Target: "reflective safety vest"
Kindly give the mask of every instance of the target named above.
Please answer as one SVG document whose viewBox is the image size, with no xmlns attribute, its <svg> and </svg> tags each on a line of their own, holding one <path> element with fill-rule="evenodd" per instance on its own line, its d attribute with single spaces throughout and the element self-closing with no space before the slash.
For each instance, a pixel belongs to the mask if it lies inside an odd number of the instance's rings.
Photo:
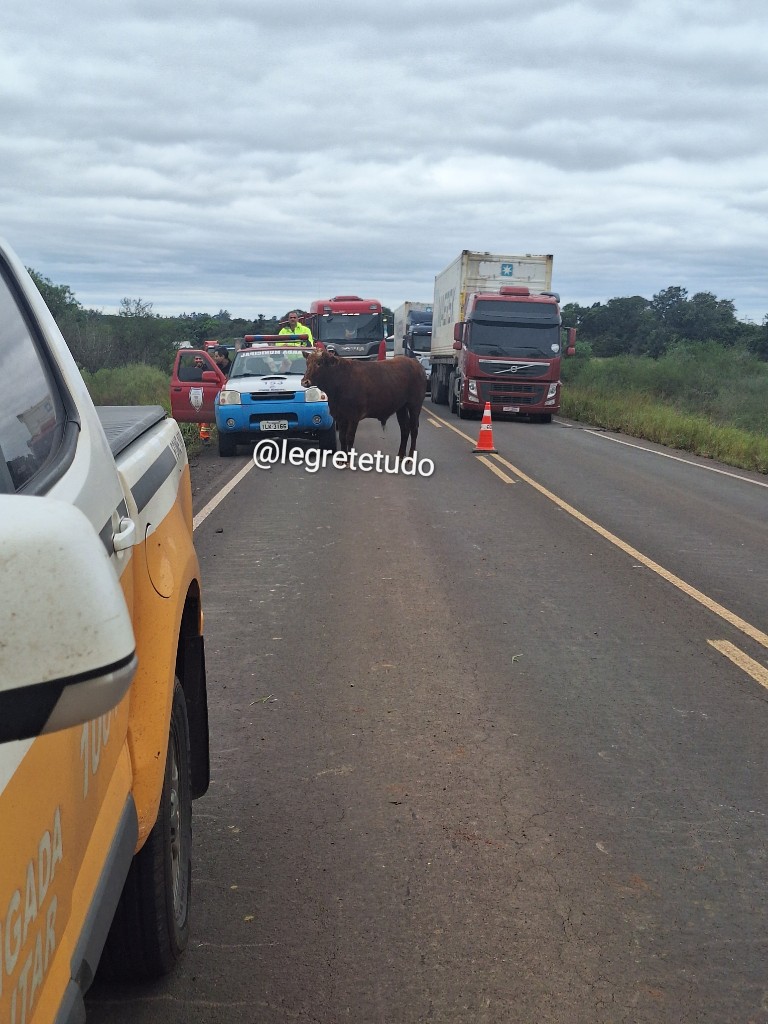
<svg viewBox="0 0 768 1024">
<path fill-rule="evenodd" d="M 290 335 L 294 336 L 291 341 L 279 342 L 279 344 L 294 345 L 313 345 L 313 337 L 309 327 L 302 323 L 297 323 L 296 327 L 287 327 L 283 328 L 279 331 L 279 335 Z M 300 340 L 294 337 L 298 335 L 305 336 L 305 340 Z"/>
</svg>

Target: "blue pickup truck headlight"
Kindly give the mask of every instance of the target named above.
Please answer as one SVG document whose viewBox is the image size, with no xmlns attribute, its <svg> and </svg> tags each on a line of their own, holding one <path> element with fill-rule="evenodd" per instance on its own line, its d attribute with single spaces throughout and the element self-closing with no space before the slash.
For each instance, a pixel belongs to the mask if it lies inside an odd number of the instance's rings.
<svg viewBox="0 0 768 1024">
<path fill-rule="evenodd" d="M 327 395 L 316 386 L 310 386 L 305 393 L 305 403 L 310 403 L 323 402 L 327 401 Z"/>
<path fill-rule="evenodd" d="M 241 403 L 241 396 L 240 392 L 232 390 L 221 390 L 219 397 L 219 404 L 223 406 L 240 405 Z"/>
</svg>

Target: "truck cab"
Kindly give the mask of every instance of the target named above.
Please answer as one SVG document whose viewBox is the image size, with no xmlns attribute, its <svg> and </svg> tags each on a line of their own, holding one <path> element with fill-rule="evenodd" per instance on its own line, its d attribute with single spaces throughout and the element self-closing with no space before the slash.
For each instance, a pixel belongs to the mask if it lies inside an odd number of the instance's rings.
<svg viewBox="0 0 768 1024">
<path fill-rule="evenodd" d="M 549 422 L 560 407 L 560 361 L 564 347 L 566 356 L 574 353 L 574 330 L 563 340 L 558 294 L 552 292 L 532 293 L 527 287 L 509 286 L 492 293 L 474 293 L 467 296 L 465 319 L 454 325 L 454 348 L 458 354 L 448 385 L 449 407 L 462 418 L 480 415 L 488 402 L 494 415 L 526 416 L 538 422 Z"/>
<path fill-rule="evenodd" d="M 363 360 L 386 360 L 386 342 L 382 306 L 380 300 L 364 299 L 356 295 L 341 295 L 328 300 L 316 300 L 311 303 L 310 311 L 306 318 L 316 343 L 341 357 Z"/>
</svg>

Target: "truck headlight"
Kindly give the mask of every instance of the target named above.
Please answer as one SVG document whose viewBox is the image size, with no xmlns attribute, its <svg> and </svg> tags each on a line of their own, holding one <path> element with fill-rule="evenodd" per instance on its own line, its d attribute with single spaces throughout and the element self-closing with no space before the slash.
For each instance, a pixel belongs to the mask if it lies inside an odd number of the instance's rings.
<svg viewBox="0 0 768 1024">
<path fill-rule="evenodd" d="M 557 396 L 558 382 L 550 383 L 548 388 L 547 399 L 553 399 Z"/>
<path fill-rule="evenodd" d="M 318 386 L 311 386 L 305 391 L 305 395 L 304 397 L 305 403 L 310 403 L 323 402 L 327 401 L 327 396 Z"/>
<path fill-rule="evenodd" d="M 222 390 L 219 394 L 219 404 L 223 406 L 240 405 L 241 403 L 241 395 L 239 391 L 229 390 Z"/>
<path fill-rule="evenodd" d="M 478 394 L 477 381 L 473 379 L 468 379 L 467 385 L 468 399 L 472 401 L 478 401 Z"/>
</svg>

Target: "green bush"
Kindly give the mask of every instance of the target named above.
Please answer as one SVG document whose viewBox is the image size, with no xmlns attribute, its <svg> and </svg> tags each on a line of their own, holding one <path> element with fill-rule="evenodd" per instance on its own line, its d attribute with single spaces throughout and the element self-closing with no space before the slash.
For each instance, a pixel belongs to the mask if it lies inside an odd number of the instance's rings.
<svg viewBox="0 0 768 1024">
<path fill-rule="evenodd" d="M 715 342 L 678 342 L 660 359 L 624 355 L 608 358 L 564 361 L 562 413 L 572 418 L 702 455 L 742 468 L 768 473 L 768 365 L 743 348 L 727 348 Z"/>
<path fill-rule="evenodd" d="M 83 377 L 92 399 L 96 405 L 162 405 L 170 414 L 170 377 L 163 371 L 145 364 L 135 364 L 111 369 L 101 369 L 92 374 L 83 370 Z"/>
</svg>

